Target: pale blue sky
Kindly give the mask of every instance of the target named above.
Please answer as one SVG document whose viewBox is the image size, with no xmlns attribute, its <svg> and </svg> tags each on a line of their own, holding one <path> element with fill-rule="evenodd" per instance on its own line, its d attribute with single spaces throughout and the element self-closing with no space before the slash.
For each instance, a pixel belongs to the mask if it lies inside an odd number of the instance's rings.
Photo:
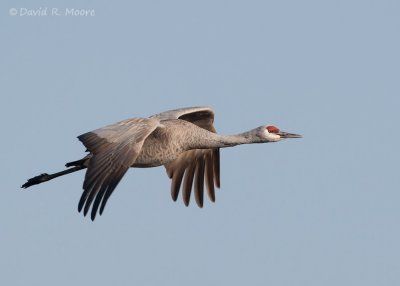
<svg viewBox="0 0 400 286">
<path fill-rule="evenodd" d="M 400 285 L 399 133 L 400 81 L 400 1 L 119 1 L 13 1 L 0 2 L 1 155 L 2 197 L 0 204 L 0 285 L 7 285 L 320 285 Z M 215 125 L 220 133 L 237 133 L 271 122 L 286 131 L 303 134 L 305 138 L 272 144 L 256 144 L 221 150 L 221 187 L 215 205 L 207 201 L 203 209 L 172 202 L 169 191 L 170 183 L 163 168 L 131 169 L 113 194 L 103 215 L 93 222 L 76 212 L 84 173 L 76 173 L 24 191 L 19 188 L 27 178 L 41 173 L 61 170 L 66 162 L 81 158 L 85 149 L 76 138 L 80 134 L 129 117 L 148 116 L 168 109 L 198 105 L 211 105 L 216 112 Z M 10 15 L 11 8 L 40 9 L 93 9 L 96 15 L 87 17 Z"/>
</svg>

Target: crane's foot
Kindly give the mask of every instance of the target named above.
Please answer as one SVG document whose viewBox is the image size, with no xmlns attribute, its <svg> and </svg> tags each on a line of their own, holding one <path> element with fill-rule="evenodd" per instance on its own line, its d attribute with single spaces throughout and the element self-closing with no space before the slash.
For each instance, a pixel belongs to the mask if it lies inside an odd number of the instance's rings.
<svg viewBox="0 0 400 286">
<path fill-rule="evenodd" d="M 21 188 L 27 188 L 33 185 L 39 184 L 43 182 L 45 182 L 51 179 L 53 177 L 46 173 L 44 173 L 42 174 L 29 179 L 28 180 L 26 183 L 21 186 Z"/>
</svg>

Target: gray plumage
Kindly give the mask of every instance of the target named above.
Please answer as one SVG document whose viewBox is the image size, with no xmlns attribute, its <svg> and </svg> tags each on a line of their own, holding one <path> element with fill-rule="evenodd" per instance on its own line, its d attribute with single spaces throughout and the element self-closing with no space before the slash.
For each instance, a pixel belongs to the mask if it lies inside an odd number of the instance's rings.
<svg viewBox="0 0 400 286">
<path fill-rule="evenodd" d="M 91 217 L 93 221 L 96 216 L 97 212 L 101 215 L 110 196 L 124 175 L 130 167 L 154 167 L 164 165 L 171 182 L 171 198 L 176 202 L 181 188 L 183 200 L 186 206 L 189 205 L 193 185 L 195 201 L 199 207 L 203 207 L 204 195 L 204 182 L 210 201 L 215 202 L 215 188 L 220 188 L 220 165 L 219 148 L 233 146 L 241 144 L 275 142 L 285 138 L 299 138 L 299 135 L 282 132 L 274 126 L 265 125 L 238 135 L 218 135 L 213 125 L 214 119 L 214 111 L 208 107 L 193 107 L 173 110 L 157 114 L 147 118 L 132 118 L 77 136 L 90 153 L 82 159 L 65 164 L 71 168 L 55 174 L 43 174 L 30 179 L 21 187 L 26 188 L 81 169 L 87 168 L 83 185 L 84 190 L 77 208 L 86 215 L 91 207 Z"/>
</svg>

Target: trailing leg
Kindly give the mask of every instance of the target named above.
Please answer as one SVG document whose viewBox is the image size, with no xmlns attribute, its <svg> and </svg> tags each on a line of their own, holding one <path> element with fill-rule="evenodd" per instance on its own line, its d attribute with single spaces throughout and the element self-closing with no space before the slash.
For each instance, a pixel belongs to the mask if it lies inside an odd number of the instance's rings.
<svg viewBox="0 0 400 286">
<path fill-rule="evenodd" d="M 86 166 L 82 164 L 68 169 L 63 171 L 62 171 L 52 174 L 43 173 L 43 174 L 36 176 L 27 180 L 27 182 L 20 187 L 22 188 L 27 188 L 33 185 L 39 184 L 53 179 L 57 177 L 61 176 L 74 172 L 87 168 Z"/>
</svg>

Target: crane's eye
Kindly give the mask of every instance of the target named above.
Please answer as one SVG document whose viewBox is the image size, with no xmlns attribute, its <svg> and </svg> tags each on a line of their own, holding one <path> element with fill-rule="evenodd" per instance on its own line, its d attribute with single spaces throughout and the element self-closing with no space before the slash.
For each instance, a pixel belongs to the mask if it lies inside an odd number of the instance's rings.
<svg viewBox="0 0 400 286">
<path fill-rule="evenodd" d="M 267 126 L 266 128 L 270 134 L 271 133 L 277 134 L 279 131 L 279 129 L 277 127 L 273 126 Z"/>
</svg>

